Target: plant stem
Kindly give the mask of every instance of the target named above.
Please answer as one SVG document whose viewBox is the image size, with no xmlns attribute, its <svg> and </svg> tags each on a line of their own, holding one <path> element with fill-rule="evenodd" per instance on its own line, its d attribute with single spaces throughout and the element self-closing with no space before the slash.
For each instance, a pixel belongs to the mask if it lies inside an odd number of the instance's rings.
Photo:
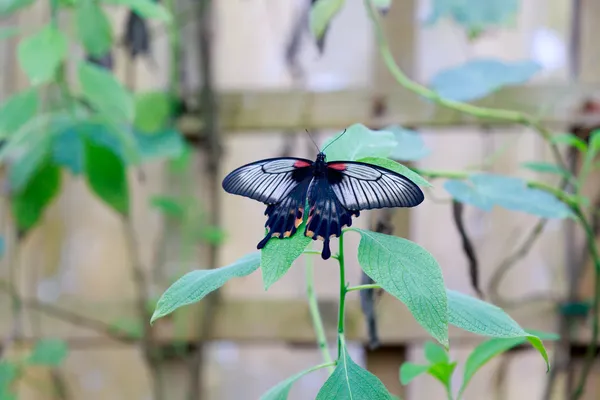
<svg viewBox="0 0 600 400">
<path fill-rule="evenodd" d="M 342 232 L 339 239 L 339 251 L 338 260 L 340 272 L 340 282 L 339 301 L 338 324 L 338 352 L 337 359 L 340 360 L 343 345 L 344 331 L 344 323 L 345 301 L 347 290 L 346 280 L 345 273 L 344 250 L 344 233 Z"/>
<path fill-rule="evenodd" d="M 379 289 L 382 287 L 378 284 L 367 284 L 363 285 L 353 286 L 347 288 L 346 291 L 347 292 L 364 290 L 375 289 Z"/>
<path fill-rule="evenodd" d="M 306 292 L 311 316 L 319 350 L 321 351 L 324 362 L 328 364 L 332 364 L 328 369 L 330 374 L 334 371 L 333 362 L 328 349 L 327 341 L 321 315 L 319 310 L 317 298 L 314 286 L 314 267 L 312 257 L 305 257 L 306 279 Z"/>
</svg>

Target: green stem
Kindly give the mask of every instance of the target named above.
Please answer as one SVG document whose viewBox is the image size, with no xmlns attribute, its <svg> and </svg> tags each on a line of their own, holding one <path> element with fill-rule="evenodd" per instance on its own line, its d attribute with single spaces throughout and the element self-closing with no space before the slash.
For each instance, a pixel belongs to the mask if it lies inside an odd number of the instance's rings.
<svg viewBox="0 0 600 400">
<path fill-rule="evenodd" d="M 379 289 L 382 287 L 378 284 L 364 284 L 366 285 L 361 285 L 349 287 L 346 290 L 346 292 L 356 291 L 372 289 Z"/>
<path fill-rule="evenodd" d="M 317 298 L 314 286 L 314 267 L 312 257 L 305 257 L 306 277 L 306 290 L 310 312 L 319 350 L 321 351 L 323 359 L 326 364 L 332 364 L 328 367 L 330 375 L 334 370 L 333 366 L 334 364 L 328 349 L 327 341 L 321 315 L 319 310 Z"/>
<path fill-rule="evenodd" d="M 340 282 L 339 301 L 338 324 L 338 354 L 337 359 L 339 360 L 341 356 L 342 348 L 344 345 L 343 341 L 344 339 L 344 321 L 345 305 L 345 301 L 347 290 L 345 272 L 344 249 L 344 233 L 341 233 L 339 240 L 339 251 L 338 260 L 340 272 Z"/>
</svg>

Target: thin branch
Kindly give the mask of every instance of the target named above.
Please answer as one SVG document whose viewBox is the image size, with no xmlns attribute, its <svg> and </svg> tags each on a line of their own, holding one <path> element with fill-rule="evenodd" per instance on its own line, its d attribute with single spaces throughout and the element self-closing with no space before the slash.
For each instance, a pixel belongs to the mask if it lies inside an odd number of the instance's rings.
<svg viewBox="0 0 600 400">
<path fill-rule="evenodd" d="M 452 213 L 455 224 L 460 236 L 464 253 L 469 263 L 469 274 L 472 287 L 480 298 L 485 298 L 479 286 L 479 265 L 476 252 L 466 229 L 463 218 L 464 204 L 457 201 L 452 201 Z"/>
</svg>

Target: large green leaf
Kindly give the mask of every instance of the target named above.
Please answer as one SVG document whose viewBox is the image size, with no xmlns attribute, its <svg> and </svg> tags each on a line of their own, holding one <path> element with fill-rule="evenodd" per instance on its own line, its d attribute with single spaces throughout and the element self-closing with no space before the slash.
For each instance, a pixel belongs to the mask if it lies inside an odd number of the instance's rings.
<svg viewBox="0 0 600 400">
<path fill-rule="evenodd" d="M 316 400 L 391 400 L 393 398 L 384 385 L 375 375 L 357 365 L 350 357 L 344 345 L 335 370 L 330 376 L 317 394 Z"/>
<path fill-rule="evenodd" d="M 33 4 L 35 0 L 0 0 L 0 17 L 5 17 L 10 15 L 21 9 L 25 8 Z"/>
<path fill-rule="evenodd" d="M 151 323 L 158 319 L 171 313 L 178 308 L 200 301 L 207 295 L 222 286 L 229 280 L 236 277 L 243 277 L 248 275 L 255 271 L 260 265 L 260 252 L 254 252 L 239 259 L 230 265 L 216 269 L 206 270 L 197 270 L 187 273 L 169 287 L 162 295 L 158 301 L 154 312 L 151 319 Z"/>
<path fill-rule="evenodd" d="M 548 369 L 549 365 L 548 355 L 540 338 L 523 330 L 517 322 L 515 321 L 499 307 L 467 295 L 447 289 L 449 323 L 460 328 L 470 332 L 486 336 L 501 338 L 525 338 L 532 346 L 538 350 L 544 359 Z"/>
<path fill-rule="evenodd" d="M 322 39 L 326 32 L 332 19 L 336 16 L 343 6 L 346 0 L 315 0 L 310 8 L 309 21 L 310 29 L 314 37 L 318 40 Z"/>
<path fill-rule="evenodd" d="M 14 94 L 4 101 L 0 106 L 0 138 L 5 138 L 14 133 L 26 124 L 30 120 L 34 118 L 37 112 L 39 103 L 37 91 L 33 88 L 31 88 Z"/>
<path fill-rule="evenodd" d="M 88 185 L 97 196 L 114 210 L 124 216 L 129 215 L 129 192 L 127 180 L 126 169 L 123 160 L 108 147 L 95 143 L 90 140 L 84 140 L 84 146 L 85 174 Z"/>
<path fill-rule="evenodd" d="M 387 158 L 373 157 L 365 157 L 356 161 L 372 164 L 389 169 L 402 175 L 408 178 L 416 184 L 423 187 L 430 187 L 432 186 L 427 180 L 417 173 L 411 169 L 399 163 L 394 161 Z"/>
<path fill-rule="evenodd" d="M 67 37 L 53 24 L 49 24 L 37 33 L 22 40 L 19 44 L 17 54 L 20 65 L 27 75 L 32 85 L 38 85 L 53 80 L 59 67 L 66 57 L 67 53 Z"/>
<path fill-rule="evenodd" d="M 521 84 L 527 81 L 541 70 L 541 66 L 533 61 L 518 61 L 510 63 L 492 59 L 475 59 L 458 66 L 443 70 L 433 77 L 430 85 L 441 97 L 457 101 L 472 101 L 485 97 L 503 86 Z"/>
<path fill-rule="evenodd" d="M 79 0 L 76 4 L 76 20 L 79 37 L 89 55 L 97 57 L 104 56 L 111 48 L 113 39 L 112 28 L 109 20 L 103 9 L 99 6 L 96 0 Z"/>
<path fill-rule="evenodd" d="M 161 4 L 152 0 L 102 0 L 104 3 L 109 4 L 120 5 L 128 7 L 144 19 L 155 19 L 166 22 L 171 22 L 172 17 L 166 8 Z"/>
<path fill-rule="evenodd" d="M 11 203 L 12 211 L 17 227 L 24 233 L 30 230 L 38 223 L 47 207 L 58 194 L 60 189 L 60 168 L 51 161 L 48 156 L 44 161 L 36 170 L 36 172 L 29 178 L 26 186 L 20 191 L 13 194 Z"/>
<path fill-rule="evenodd" d="M 312 239 L 304 235 L 306 222 L 304 221 L 298 228 L 294 235 L 288 238 L 272 238 L 261 250 L 261 269 L 265 290 L 267 290 L 272 284 L 276 282 L 287 273 L 293 262 L 301 255 Z"/>
<path fill-rule="evenodd" d="M 32 364 L 55 367 L 60 365 L 68 355 L 68 345 L 63 339 L 52 339 L 42 339 L 37 341 L 27 361 Z"/>
<path fill-rule="evenodd" d="M 354 161 L 367 157 L 388 157 L 392 152 L 398 143 L 393 133 L 389 131 L 373 131 L 361 124 L 355 124 L 347 128 L 345 132 L 341 132 L 326 140 L 322 147 L 327 157 L 327 161 L 345 160 Z"/>
<path fill-rule="evenodd" d="M 437 261 L 429 252 L 414 242 L 402 238 L 355 228 L 351 229 L 361 234 L 358 252 L 358 260 L 362 270 L 385 290 L 397 298 L 405 304 L 419 323 L 437 340 L 448 348 L 448 306 L 442 273 Z"/>
<path fill-rule="evenodd" d="M 135 114 L 133 97 L 130 92 L 123 87 L 110 71 L 90 63 L 82 61 L 78 66 L 78 77 L 81 84 L 82 94 L 85 99 L 90 102 L 92 106 L 106 118 L 117 123 L 132 122 Z"/>
</svg>

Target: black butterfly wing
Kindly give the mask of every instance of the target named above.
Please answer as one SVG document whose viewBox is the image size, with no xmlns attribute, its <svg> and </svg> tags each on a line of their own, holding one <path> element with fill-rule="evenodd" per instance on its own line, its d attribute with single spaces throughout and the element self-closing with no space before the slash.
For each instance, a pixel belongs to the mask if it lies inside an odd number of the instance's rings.
<svg viewBox="0 0 600 400">
<path fill-rule="evenodd" d="M 381 208 L 404 207 L 413 207 L 419 205 L 424 199 L 424 195 L 420 188 L 408 178 L 389 169 L 370 164 L 352 161 L 340 161 L 327 163 L 327 179 L 333 191 L 340 202 L 346 209 L 355 211 Z"/>
<path fill-rule="evenodd" d="M 303 220 L 305 202 L 309 185 L 313 175 L 313 161 L 297 158 L 273 158 L 259 161 L 245 165 L 231 172 L 224 180 L 222 185 L 225 191 L 258 200 L 268 205 L 265 213 L 268 217 L 266 222 L 267 234 L 257 245 L 258 250 L 263 248 L 271 237 L 277 237 L 284 238 L 293 235 Z"/>
<path fill-rule="evenodd" d="M 278 158 L 266 159 L 247 164 L 236 169 L 226 176 L 222 183 L 222 187 L 226 192 L 239 195 L 263 202 L 264 203 L 270 205 L 278 204 L 287 196 L 303 181 L 307 178 L 312 176 L 313 162 L 305 159 L 288 157 L 284 158 Z"/>
</svg>

